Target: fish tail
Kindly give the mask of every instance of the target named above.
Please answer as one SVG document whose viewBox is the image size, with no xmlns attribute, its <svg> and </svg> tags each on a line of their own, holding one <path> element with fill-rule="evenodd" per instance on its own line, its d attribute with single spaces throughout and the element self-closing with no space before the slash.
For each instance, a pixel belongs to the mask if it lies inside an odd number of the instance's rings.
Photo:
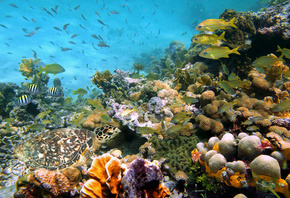
<svg viewBox="0 0 290 198">
<path fill-rule="evenodd" d="M 240 52 L 239 54 L 238 50 L 240 46 L 237 47 L 231 50 L 231 53 L 234 53 L 240 55 Z"/>
<path fill-rule="evenodd" d="M 40 66 L 39 68 L 39 72 L 38 75 L 40 75 L 44 70 L 43 71 L 44 68 Z"/>
<path fill-rule="evenodd" d="M 225 32 L 224 32 L 219 36 L 219 40 L 222 40 L 226 42 L 226 40 L 224 36 L 225 36 Z"/>
<path fill-rule="evenodd" d="M 282 50 L 278 44 L 277 47 L 278 48 L 276 52 L 282 52 Z"/>
<path fill-rule="evenodd" d="M 76 93 L 76 91 L 72 90 L 74 96 Z"/>
<path fill-rule="evenodd" d="M 229 21 L 229 25 L 235 28 L 237 28 L 237 27 L 234 23 L 235 17 L 233 18 Z"/>
</svg>

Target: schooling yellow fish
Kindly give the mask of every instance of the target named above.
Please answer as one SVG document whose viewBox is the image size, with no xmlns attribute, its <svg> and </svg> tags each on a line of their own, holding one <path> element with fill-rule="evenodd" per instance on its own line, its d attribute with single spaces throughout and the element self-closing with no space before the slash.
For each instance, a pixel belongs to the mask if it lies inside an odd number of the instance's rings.
<svg viewBox="0 0 290 198">
<path fill-rule="evenodd" d="M 88 93 L 85 89 L 81 88 L 78 88 L 76 91 L 72 90 L 73 94 L 73 95 L 77 94 L 81 96 L 83 96 Z"/>
<path fill-rule="evenodd" d="M 40 70 L 38 74 L 38 75 L 42 73 L 44 70 L 45 74 L 52 73 L 54 75 L 58 74 L 56 73 L 61 73 L 65 71 L 65 69 L 60 65 L 55 63 L 53 64 L 45 65 L 45 66 L 43 69 L 40 65 Z"/>
<path fill-rule="evenodd" d="M 278 50 L 275 52 L 281 52 L 282 54 L 282 58 L 284 56 L 288 59 L 290 59 L 290 49 L 284 48 L 282 50 L 278 44 L 277 48 L 278 46 Z"/>
<path fill-rule="evenodd" d="M 232 27 L 237 28 L 236 24 L 235 26 L 234 23 L 235 17 L 228 22 L 227 22 L 222 19 L 209 19 L 202 21 L 197 27 L 196 25 L 196 30 L 201 31 L 214 31 L 220 29 L 226 29 L 228 27 Z"/>
<path fill-rule="evenodd" d="M 214 46 L 207 48 L 198 55 L 204 58 L 213 59 L 225 58 L 229 58 L 229 54 L 233 54 L 232 53 L 240 55 L 241 54 L 237 51 L 239 47 L 232 49 L 232 50 L 227 47 L 222 47 Z"/>
<path fill-rule="evenodd" d="M 215 34 L 203 34 L 195 35 L 192 39 L 193 42 L 203 44 L 212 44 L 219 45 L 223 42 L 220 41 L 222 40 L 226 42 L 226 40 L 224 36 L 225 34 L 225 32 L 224 32 L 219 36 Z"/>
</svg>

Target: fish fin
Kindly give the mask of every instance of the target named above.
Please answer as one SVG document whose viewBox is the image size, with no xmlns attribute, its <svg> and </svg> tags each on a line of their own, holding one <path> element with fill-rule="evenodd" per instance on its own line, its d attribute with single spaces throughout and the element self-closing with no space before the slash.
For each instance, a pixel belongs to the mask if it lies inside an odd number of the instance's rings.
<svg viewBox="0 0 290 198">
<path fill-rule="evenodd" d="M 225 32 L 223 32 L 219 37 L 219 38 L 217 39 L 222 40 L 226 42 L 226 40 L 224 36 L 225 36 Z"/>
<path fill-rule="evenodd" d="M 40 66 L 39 68 L 39 72 L 38 75 L 40 75 L 42 73 L 44 68 Z"/>
<path fill-rule="evenodd" d="M 240 46 L 237 47 L 231 50 L 231 53 L 234 53 L 240 55 L 240 53 L 236 50 L 238 50 Z"/>
<path fill-rule="evenodd" d="M 237 27 L 234 23 L 235 17 L 234 17 L 229 21 L 229 25 L 235 28 L 237 28 Z"/>
<path fill-rule="evenodd" d="M 282 50 L 278 44 L 277 47 L 278 48 L 276 52 L 282 52 Z"/>
</svg>

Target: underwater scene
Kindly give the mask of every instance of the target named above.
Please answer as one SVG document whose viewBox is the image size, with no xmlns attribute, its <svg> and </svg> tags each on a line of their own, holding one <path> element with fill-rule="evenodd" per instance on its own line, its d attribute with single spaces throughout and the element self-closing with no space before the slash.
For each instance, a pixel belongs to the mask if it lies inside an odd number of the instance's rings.
<svg viewBox="0 0 290 198">
<path fill-rule="evenodd" d="M 0 198 L 145 198 L 290 198 L 290 20 L 290 1 L 282 0 L 218 0 L 88 0 L 84 1 L 0 0 L 0 44 L 1 48 L 0 77 Z"/>
</svg>

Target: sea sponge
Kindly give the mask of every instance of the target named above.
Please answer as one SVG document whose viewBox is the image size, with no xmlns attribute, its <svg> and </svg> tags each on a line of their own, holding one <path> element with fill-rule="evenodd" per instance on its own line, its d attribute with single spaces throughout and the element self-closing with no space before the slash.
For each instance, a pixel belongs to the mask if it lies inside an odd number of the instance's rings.
<svg viewBox="0 0 290 198">
<path fill-rule="evenodd" d="M 88 183 L 85 183 L 81 191 L 82 196 L 87 197 L 91 195 L 93 192 L 94 196 L 92 197 L 103 197 L 103 195 L 109 193 L 117 195 L 121 190 L 121 180 L 119 175 L 124 171 L 121 167 L 121 161 L 117 158 L 109 154 L 103 154 L 103 155 L 95 158 L 92 163 L 90 168 L 88 170 L 88 174 L 91 178 L 95 180 L 95 181 L 90 180 Z M 96 191 L 95 187 L 100 188 Z M 99 193 L 100 194 L 95 194 L 95 193 Z"/>
<path fill-rule="evenodd" d="M 215 93 L 213 91 L 209 90 L 207 91 L 206 91 L 201 94 L 200 101 L 201 105 L 204 106 L 207 104 L 211 103 L 215 98 Z"/>
<path fill-rule="evenodd" d="M 274 179 L 279 179 L 281 176 L 280 167 L 278 161 L 274 158 L 270 156 L 266 155 L 260 155 L 254 159 L 250 164 L 251 171 L 254 178 L 256 178 L 260 176 L 260 175 L 267 176 Z"/>
<path fill-rule="evenodd" d="M 151 196 L 147 194 L 152 194 L 152 188 L 155 189 L 157 188 L 162 180 L 162 173 L 158 166 L 158 163 L 155 159 L 152 163 L 144 159 L 140 158 L 136 158 L 134 161 L 127 165 L 127 169 L 125 170 L 124 175 L 121 182 L 122 182 L 122 186 L 124 190 L 124 197 L 150 197 L 154 198 L 156 196 Z M 155 184 L 154 187 L 153 187 L 149 184 Z"/>
<path fill-rule="evenodd" d="M 247 136 L 243 138 L 242 138 L 238 144 L 238 154 L 239 158 L 242 158 L 250 160 L 254 159 L 256 157 L 261 154 L 262 150 L 261 148 L 260 150 L 261 142 L 260 138 L 254 135 L 249 135 L 251 136 Z"/>
<path fill-rule="evenodd" d="M 225 166 L 227 162 L 225 158 L 222 154 L 216 154 L 212 156 L 209 160 L 209 165 L 208 163 L 211 172 L 214 173 L 218 173 L 216 172 Z"/>
</svg>

